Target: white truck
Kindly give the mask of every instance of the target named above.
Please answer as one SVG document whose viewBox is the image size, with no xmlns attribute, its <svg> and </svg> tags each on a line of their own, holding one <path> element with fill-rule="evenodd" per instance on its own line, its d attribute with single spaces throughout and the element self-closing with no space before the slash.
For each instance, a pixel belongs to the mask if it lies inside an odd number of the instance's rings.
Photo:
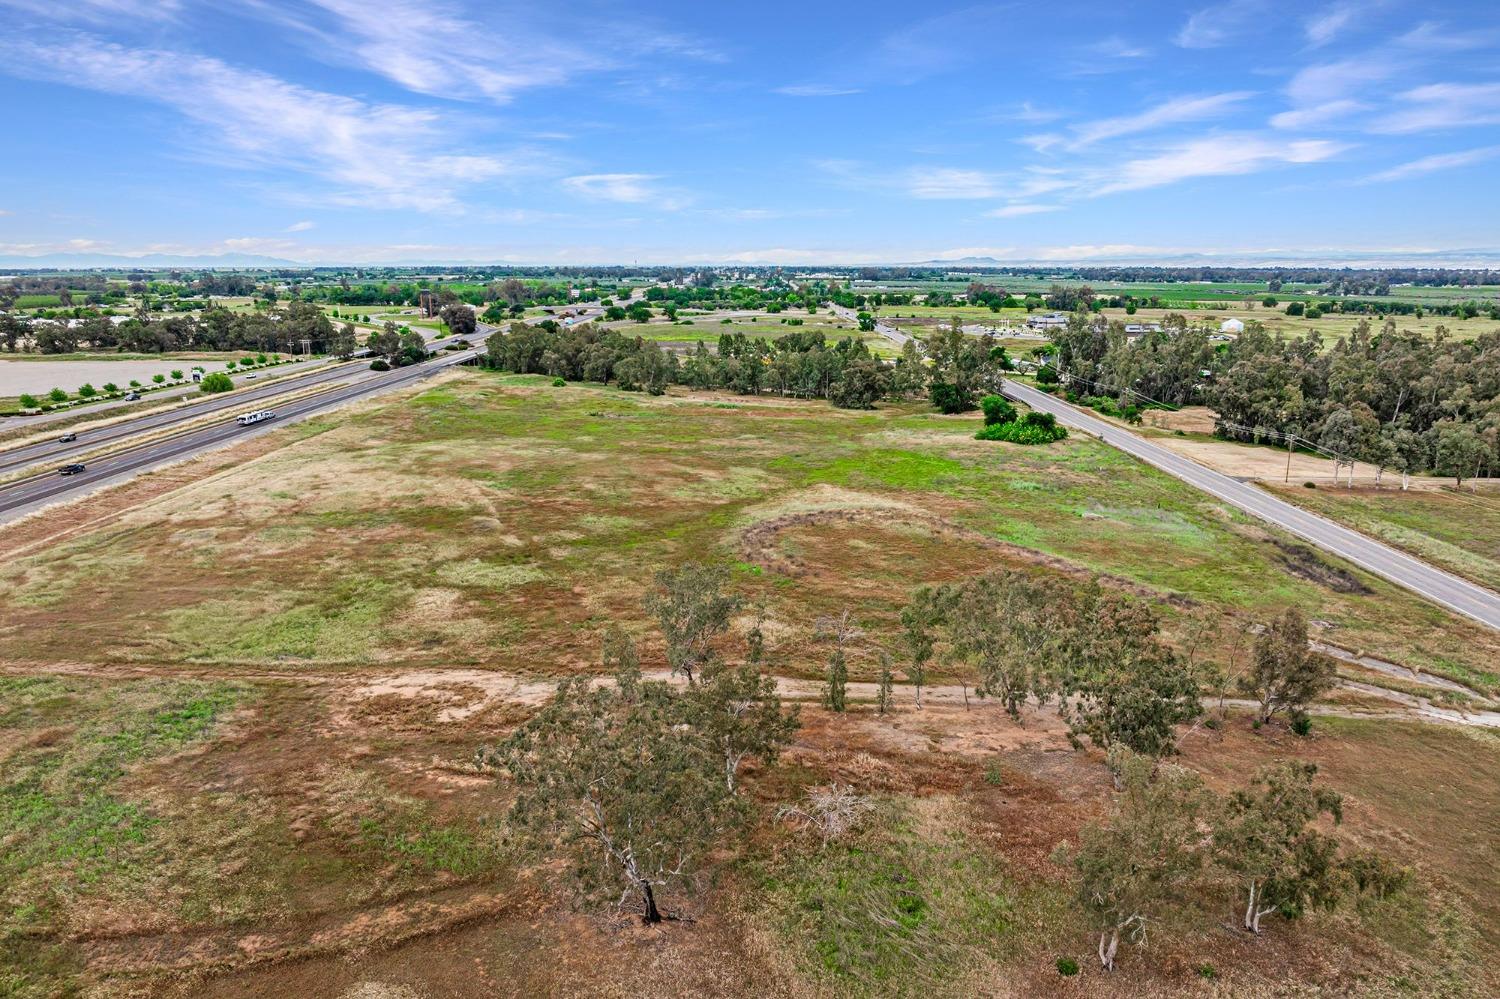
<svg viewBox="0 0 1500 999">
<path fill-rule="evenodd" d="M 242 426 L 247 426 L 269 420 L 274 418 L 276 414 L 270 410 L 260 410 L 238 415 L 236 418 L 237 423 Z"/>
</svg>

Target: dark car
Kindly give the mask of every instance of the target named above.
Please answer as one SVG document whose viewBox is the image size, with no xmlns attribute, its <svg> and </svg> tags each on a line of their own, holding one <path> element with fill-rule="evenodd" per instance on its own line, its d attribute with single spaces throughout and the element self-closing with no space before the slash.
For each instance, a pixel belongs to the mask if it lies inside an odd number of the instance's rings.
<svg viewBox="0 0 1500 999">
<path fill-rule="evenodd" d="M 73 463 L 59 468 L 59 474 L 63 476 L 70 476 L 82 473 L 85 469 L 85 465 L 80 463 Z"/>
<path fill-rule="evenodd" d="M 125 401 L 136 401 L 141 398 L 138 392 L 131 392 L 125 396 Z"/>
<path fill-rule="evenodd" d="M 59 442 L 64 443 L 69 443 L 77 441 L 77 433 L 68 433 L 59 438 Z"/>
</svg>

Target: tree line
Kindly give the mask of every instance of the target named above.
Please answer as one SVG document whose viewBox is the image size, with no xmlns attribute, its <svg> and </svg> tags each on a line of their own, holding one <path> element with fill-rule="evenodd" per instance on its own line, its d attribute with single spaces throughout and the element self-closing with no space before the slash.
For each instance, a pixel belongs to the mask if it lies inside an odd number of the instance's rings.
<svg viewBox="0 0 1500 999">
<path fill-rule="evenodd" d="M 1390 320 L 1376 333 L 1366 320 L 1328 346 L 1317 331 L 1283 341 L 1253 321 L 1233 342 L 1215 343 L 1207 329 L 1189 327 L 1182 315 L 1168 315 L 1161 332 L 1128 338 L 1119 322 L 1101 324 L 1085 314 L 1074 314 L 1065 327 L 1051 332 L 1057 372 L 1067 377 L 1073 395 L 1113 397 L 1123 412 L 1154 404 L 1205 404 L 1217 412 L 1217 433 L 1241 441 L 1286 444 L 1289 435 L 1332 452 L 1345 461 L 1361 461 L 1404 474 L 1431 470 L 1461 479 L 1492 472 L 1500 463 L 1500 331 L 1459 340 L 1441 326 L 1431 338 L 1400 330 Z"/>
<path fill-rule="evenodd" d="M 282 308 L 255 312 L 235 312 L 223 307 L 212 307 L 195 314 L 154 317 L 142 311 L 118 324 L 103 316 L 92 316 L 71 324 L 48 321 L 32 321 L 26 316 L 0 313 L 0 348 L 12 353 L 64 354 L 82 350 L 151 353 L 193 350 L 251 350 L 288 353 L 302 352 L 304 342 L 310 341 L 313 353 L 329 352 L 335 328 L 320 308 L 307 303 L 293 302 Z"/>
<path fill-rule="evenodd" d="M 485 363 L 499 370 L 550 375 L 557 378 L 618 384 L 623 388 L 661 394 L 669 385 L 680 384 L 701 390 L 717 389 L 752 395 L 767 394 L 827 400 L 841 408 L 871 408 L 880 400 L 910 400 L 925 396 L 943 412 L 960 413 L 975 409 L 981 397 L 997 392 L 1011 361 L 991 337 L 972 338 L 953 328 L 939 331 L 922 344 L 909 340 L 900 357 L 889 363 L 874 356 L 863 341 L 849 337 L 830 342 L 821 332 L 796 330 L 773 339 L 750 337 L 741 332 L 721 335 L 714 346 L 701 341 L 681 356 L 653 341 L 587 323 L 568 327 L 547 319 L 536 324 L 513 324 L 509 331 L 497 331 L 486 340 Z"/>
</svg>

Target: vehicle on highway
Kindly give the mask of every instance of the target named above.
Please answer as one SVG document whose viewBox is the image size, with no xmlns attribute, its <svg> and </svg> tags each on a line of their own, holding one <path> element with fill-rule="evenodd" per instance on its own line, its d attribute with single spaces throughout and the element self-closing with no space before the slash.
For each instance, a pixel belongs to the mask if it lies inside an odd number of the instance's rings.
<svg viewBox="0 0 1500 999">
<path fill-rule="evenodd" d="M 64 476 L 72 476 L 81 473 L 85 470 L 85 465 L 81 463 L 73 463 L 61 467 L 59 470 L 59 475 Z"/>
<path fill-rule="evenodd" d="M 77 441 L 77 433 L 67 433 L 59 438 L 59 443 L 69 443 Z"/>
<path fill-rule="evenodd" d="M 237 423 L 242 426 L 247 426 L 273 419 L 276 414 L 270 410 L 261 410 L 243 414 L 236 417 Z"/>
<path fill-rule="evenodd" d="M 131 392 L 125 396 L 125 401 L 138 401 L 141 397 L 138 392 Z"/>
</svg>

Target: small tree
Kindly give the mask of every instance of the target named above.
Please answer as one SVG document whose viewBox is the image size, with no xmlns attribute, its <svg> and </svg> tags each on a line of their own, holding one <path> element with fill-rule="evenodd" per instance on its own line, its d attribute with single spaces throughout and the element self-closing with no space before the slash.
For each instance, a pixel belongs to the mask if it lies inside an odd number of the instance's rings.
<svg viewBox="0 0 1500 999">
<path fill-rule="evenodd" d="M 737 779 L 742 763 L 752 756 L 765 765 L 774 763 L 782 749 L 790 743 L 800 723 L 797 710 L 784 712 L 774 679 L 762 674 L 756 662 L 738 666 L 716 665 L 704 670 L 701 683 L 690 694 L 698 710 L 697 725 L 720 748 L 727 790 L 734 795 L 737 791 Z"/>
<path fill-rule="evenodd" d="M 1337 793 L 1313 786 L 1318 767 L 1311 763 L 1283 761 L 1258 771 L 1248 787 L 1232 793 L 1214 830 L 1214 845 L 1221 865 L 1233 876 L 1245 901 L 1242 926 L 1249 932 L 1260 933 L 1261 918 L 1278 910 L 1290 918 L 1299 915 L 1307 904 L 1333 905 L 1343 890 L 1343 872 L 1337 860 L 1337 841 L 1312 826 L 1323 813 L 1338 821 L 1342 818 L 1342 799 Z"/>
<path fill-rule="evenodd" d="M 39 407 L 40 401 L 34 396 L 28 393 L 21 393 L 18 399 L 21 408 L 26 409 L 34 409 Z"/>
<path fill-rule="evenodd" d="M 996 395 L 987 395 L 980 400 L 980 405 L 984 415 L 985 426 L 1014 422 L 1017 418 L 1017 412 L 1014 406 L 1002 396 Z"/>
<path fill-rule="evenodd" d="M 646 599 L 646 610 L 656 618 L 666 643 L 668 659 L 673 674 L 682 673 L 692 685 L 698 672 L 718 660 L 713 642 L 728 629 L 732 617 L 742 604 L 739 597 L 723 592 L 730 575 L 726 567 L 689 562 L 676 569 L 663 570 L 656 575 L 656 589 Z"/>
<path fill-rule="evenodd" d="M 846 608 L 839 616 L 821 619 L 818 623 L 818 632 L 820 637 L 832 639 L 834 646 L 829 659 L 823 701 L 824 707 L 839 714 L 847 711 L 847 688 L 848 676 L 846 647 L 850 641 L 863 633 L 853 621 L 850 613 Z"/>
<path fill-rule="evenodd" d="M 583 677 L 564 680 L 544 708 L 501 745 L 479 752 L 480 764 L 505 768 L 517 790 L 509 821 L 533 850 L 567 857 L 587 894 L 615 894 L 622 909 L 630 903 L 647 924 L 663 921 L 660 892 L 690 886 L 699 860 L 741 825 L 744 813 L 723 779 L 717 748 L 695 724 L 691 703 L 665 682 L 641 680 L 637 671 L 617 677 L 616 686 L 595 685 Z"/>
<path fill-rule="evenodd" d="M 234 388 L 232 380 L 227 374 L 220 372 L 214 372 L 205 376 L 200 383 L 200 392 L 207 394 L 217 394 L 230 391 Z"/>
<path fill-rule="evenodd" d="M 119 389 L 117 384 L 112 382 L 105 382 L 102 387 L 103 391 L 110 394 L 117 393 Z"/>
<path fill-rule="evenodd" d="M 68 393 L 60 388 L 54 387 L 48 394 L 48 398 L 55 403 L 61 403 L 67 401 L 68 397 Z"/>
<path fill-rule="evenodd" d="M 1259 704 L 1258 716 L 1261 723 L 1268 723 L 1278 711 L 1287 710 L 1294 714 L 1301 714 L 1309 704 L 1333 685 L 1337 674 L 1332 661 L 1309 650 L 1306 623 L 1300 611 L 1291 606 L 1256 638 L 1250 668 L 1239 680 L 1241 692 L 1256 698 Z"/>
<path fill-rule="evenodd" d="M 170 373 L 170 377 L 175 381 L 182 381 L 184 377 L 184 372 L 180 369 L 173 369 Z"/>
<path fill-rule="evenodd" d="M 932 629 L 936 622 L 936 611 L 930 589 L 924 588 L 916 593 L 912 601 L 901 612 L 903 639 L 910 662 L 906 672 L 915 692 L 915 704 L 918 709 L 922 709 L 922 696 L 927 677 L 927 668 L 934 654 L 935 646 Z"/>
<path fill-rule="evenodd" d="M 893 675 L 891 667 L 889 654 L 882 649 L 881 654 L 881 670 L 878 683 L 876 704 L 878 713 L 881 717 L 893 711 Z"/>
<path fill-rule="evenodd" d="M 166 379 L 165 375 L 159 373 L 152 376 L 153 383 L 160 385 L 165 383 Z"/>
<path fill-rule="evenodd" d="M 1210 799 L 1198 776 L 1187 769 L 1169 765 L 1157 766 L 1150 757 L 1126 753 L 1120 765 L 1121 795 L 1109 819 L 1084 826 L 1077 851 L 1060 850 L 1056 859 L 1071 863 L 1078 876 L 1074 898 L 1089 915 L 1098 932 L 1098 955 L 1102 968 L 1112 972 L 1121 935 L 1139 944 L 1146 941 L 1149 923 L 1174 904 L 1199 873 L 1205 858 L 1205 835 L 1199 825 Z"/>
<path fill-rule="evenodd" d="M 78 395 L 82 398 L 91 398 L 97 395 L 97 389 L 90 383 L 84 383 L 78 390 Z"/>
<path fill-rule="evenodd" d="M 1060 701 L 1075 742 L 1083 735 L 1105 751 L 1119 743 L 1140 754 L 1158 757 L 1173 752 L 1175 725 L 1195 719 L 1203 712 L 1194 670 L 1159 639 L 1158 620 L 1145 603 L 1103 592 L 1095 583 L 1084 590 L 1075 625 L 1068 631 L 1069 648 L 1063 655 L 1070 671 L 1065 685 L 1073 696 Z"/>
</svg>

